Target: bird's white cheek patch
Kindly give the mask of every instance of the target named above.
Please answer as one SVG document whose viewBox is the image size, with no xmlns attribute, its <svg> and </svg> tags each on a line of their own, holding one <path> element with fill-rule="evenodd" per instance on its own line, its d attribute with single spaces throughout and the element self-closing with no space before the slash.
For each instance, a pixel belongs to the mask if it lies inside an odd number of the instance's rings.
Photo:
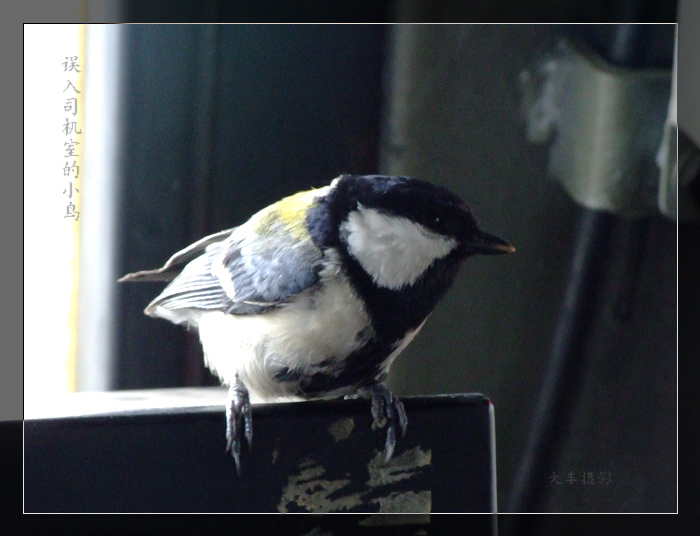
<svg viewBox="0 0 700 536">
<path fill-rule="evenodd" d="M 433 232 L 421 225 L 405 218 L 387 215 L 375 209 L 366 208 L 360 205 L 358 210 L 351 212 L 341 226 L 341 236 L 345 241 L 349 252 L 360 264 L 379 286 L 395 290 L 414 283 L 433 262 L 448 255 L 457 245 L 456 240 Z"/>
</svg>

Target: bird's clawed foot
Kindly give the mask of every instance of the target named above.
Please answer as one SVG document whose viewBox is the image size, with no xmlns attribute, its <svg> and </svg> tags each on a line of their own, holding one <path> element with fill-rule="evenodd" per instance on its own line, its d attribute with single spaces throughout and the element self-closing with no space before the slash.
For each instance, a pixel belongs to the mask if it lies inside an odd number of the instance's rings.
<svg viewBox="0 0 700 536">
<path fill-rule="evenodd" d="M 398 422 L 402 437 L 405 435 L 407 427 L 407 418 L 403 404 L 397 396 L 382 382 L 381 382 L 366 389 L 371 394 L 373 423 L 372 429 L 386 428 L 385 461 L 389 461 L 393 454 L 396 442 L 396 422 Z"/>
<path fill-rule="evenodd" d="M 233 386 L 229 387 L 226 411 L 226 453 L 230 450 L 235 462 L 238 475 L 240 476 L 240 457 L 242 438 L 244 435 L 250 451 L 252 448 L 252 413 L 249 398 L 249 394 L 247 389 L 241 381 L 237 379 Z"/>
</svg>

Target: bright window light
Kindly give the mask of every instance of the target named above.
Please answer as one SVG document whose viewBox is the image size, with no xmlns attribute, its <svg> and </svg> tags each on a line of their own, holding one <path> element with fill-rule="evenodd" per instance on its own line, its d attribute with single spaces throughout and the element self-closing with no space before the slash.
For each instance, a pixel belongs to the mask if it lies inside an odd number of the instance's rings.
<svg viewBox="0 0 700 536">
<path fill-rule="evenodd" d="M 24 379 L 24 406 L 33 401 L 45 401 L 50 394 L 74 391 L 77 337 L 78 253 L 81 224 L 81 158 L 83 118 L 82 98 L 84 46 L 82 25 L 28 25 L 24 25 Z"/>
</svg>

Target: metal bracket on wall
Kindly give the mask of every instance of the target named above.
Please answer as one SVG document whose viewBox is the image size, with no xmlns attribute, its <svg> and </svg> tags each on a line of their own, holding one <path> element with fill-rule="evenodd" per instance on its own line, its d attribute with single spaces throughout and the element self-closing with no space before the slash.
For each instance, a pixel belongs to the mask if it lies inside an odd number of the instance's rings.
<svg viewBox="0 0 700 536">
<path fill-rule="evenodd" d="M 553 51 L 519 74 L 523 107 L 527 122 L 527 135 L 531 142 L 544 143 L 552 140 L 548 172 L 557 179 L 577 202 L 590 209 L 603 210 L 625 217 L 641 217 L 658 211 L 658 196 L 661 175 L 657 162 L 657 155 L 664 140 L 664 131 L 671 93 L 671 71 L 652 68 L 643 69 L 618 67 L 609 63 L 582 45 L 561 40 Z M 675 148 L 668 153 L 676 154 Z"/>
</svg>

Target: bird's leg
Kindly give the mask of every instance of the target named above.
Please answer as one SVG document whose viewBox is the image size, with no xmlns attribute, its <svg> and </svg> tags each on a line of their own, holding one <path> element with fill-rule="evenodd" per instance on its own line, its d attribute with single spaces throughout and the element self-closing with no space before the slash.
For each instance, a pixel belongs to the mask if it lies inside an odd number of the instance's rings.
<svg viewBox="0 0 700 536">
<path fill-rule="evenodd" d="M 237 377 L 235 382 L 229 389 L 226 410 L 226 437 L 227 441 L 226 452 L 230 450 L 235 462 L 238 475 L 240 476 L 240 457 L 242 438 L 244 435 L 250 451 L 252 447 L 252 413 L 249 398 L 249 394 L 247 388 Z"/>
<path fill-rule="evenodd" d="M 371 408 L 373 419 L 372 429 L 377 429 L 386 427 L 385 461 L 389 461 L 393 454 L 396 441 L 396 422 L 398 421 L 402 436 L 405 435 L 407 427 L 407 418 L 403 404 L 400 400 L 383 382 L 378 382 L 365 390 L 371 394 Z"/>
</svg>

